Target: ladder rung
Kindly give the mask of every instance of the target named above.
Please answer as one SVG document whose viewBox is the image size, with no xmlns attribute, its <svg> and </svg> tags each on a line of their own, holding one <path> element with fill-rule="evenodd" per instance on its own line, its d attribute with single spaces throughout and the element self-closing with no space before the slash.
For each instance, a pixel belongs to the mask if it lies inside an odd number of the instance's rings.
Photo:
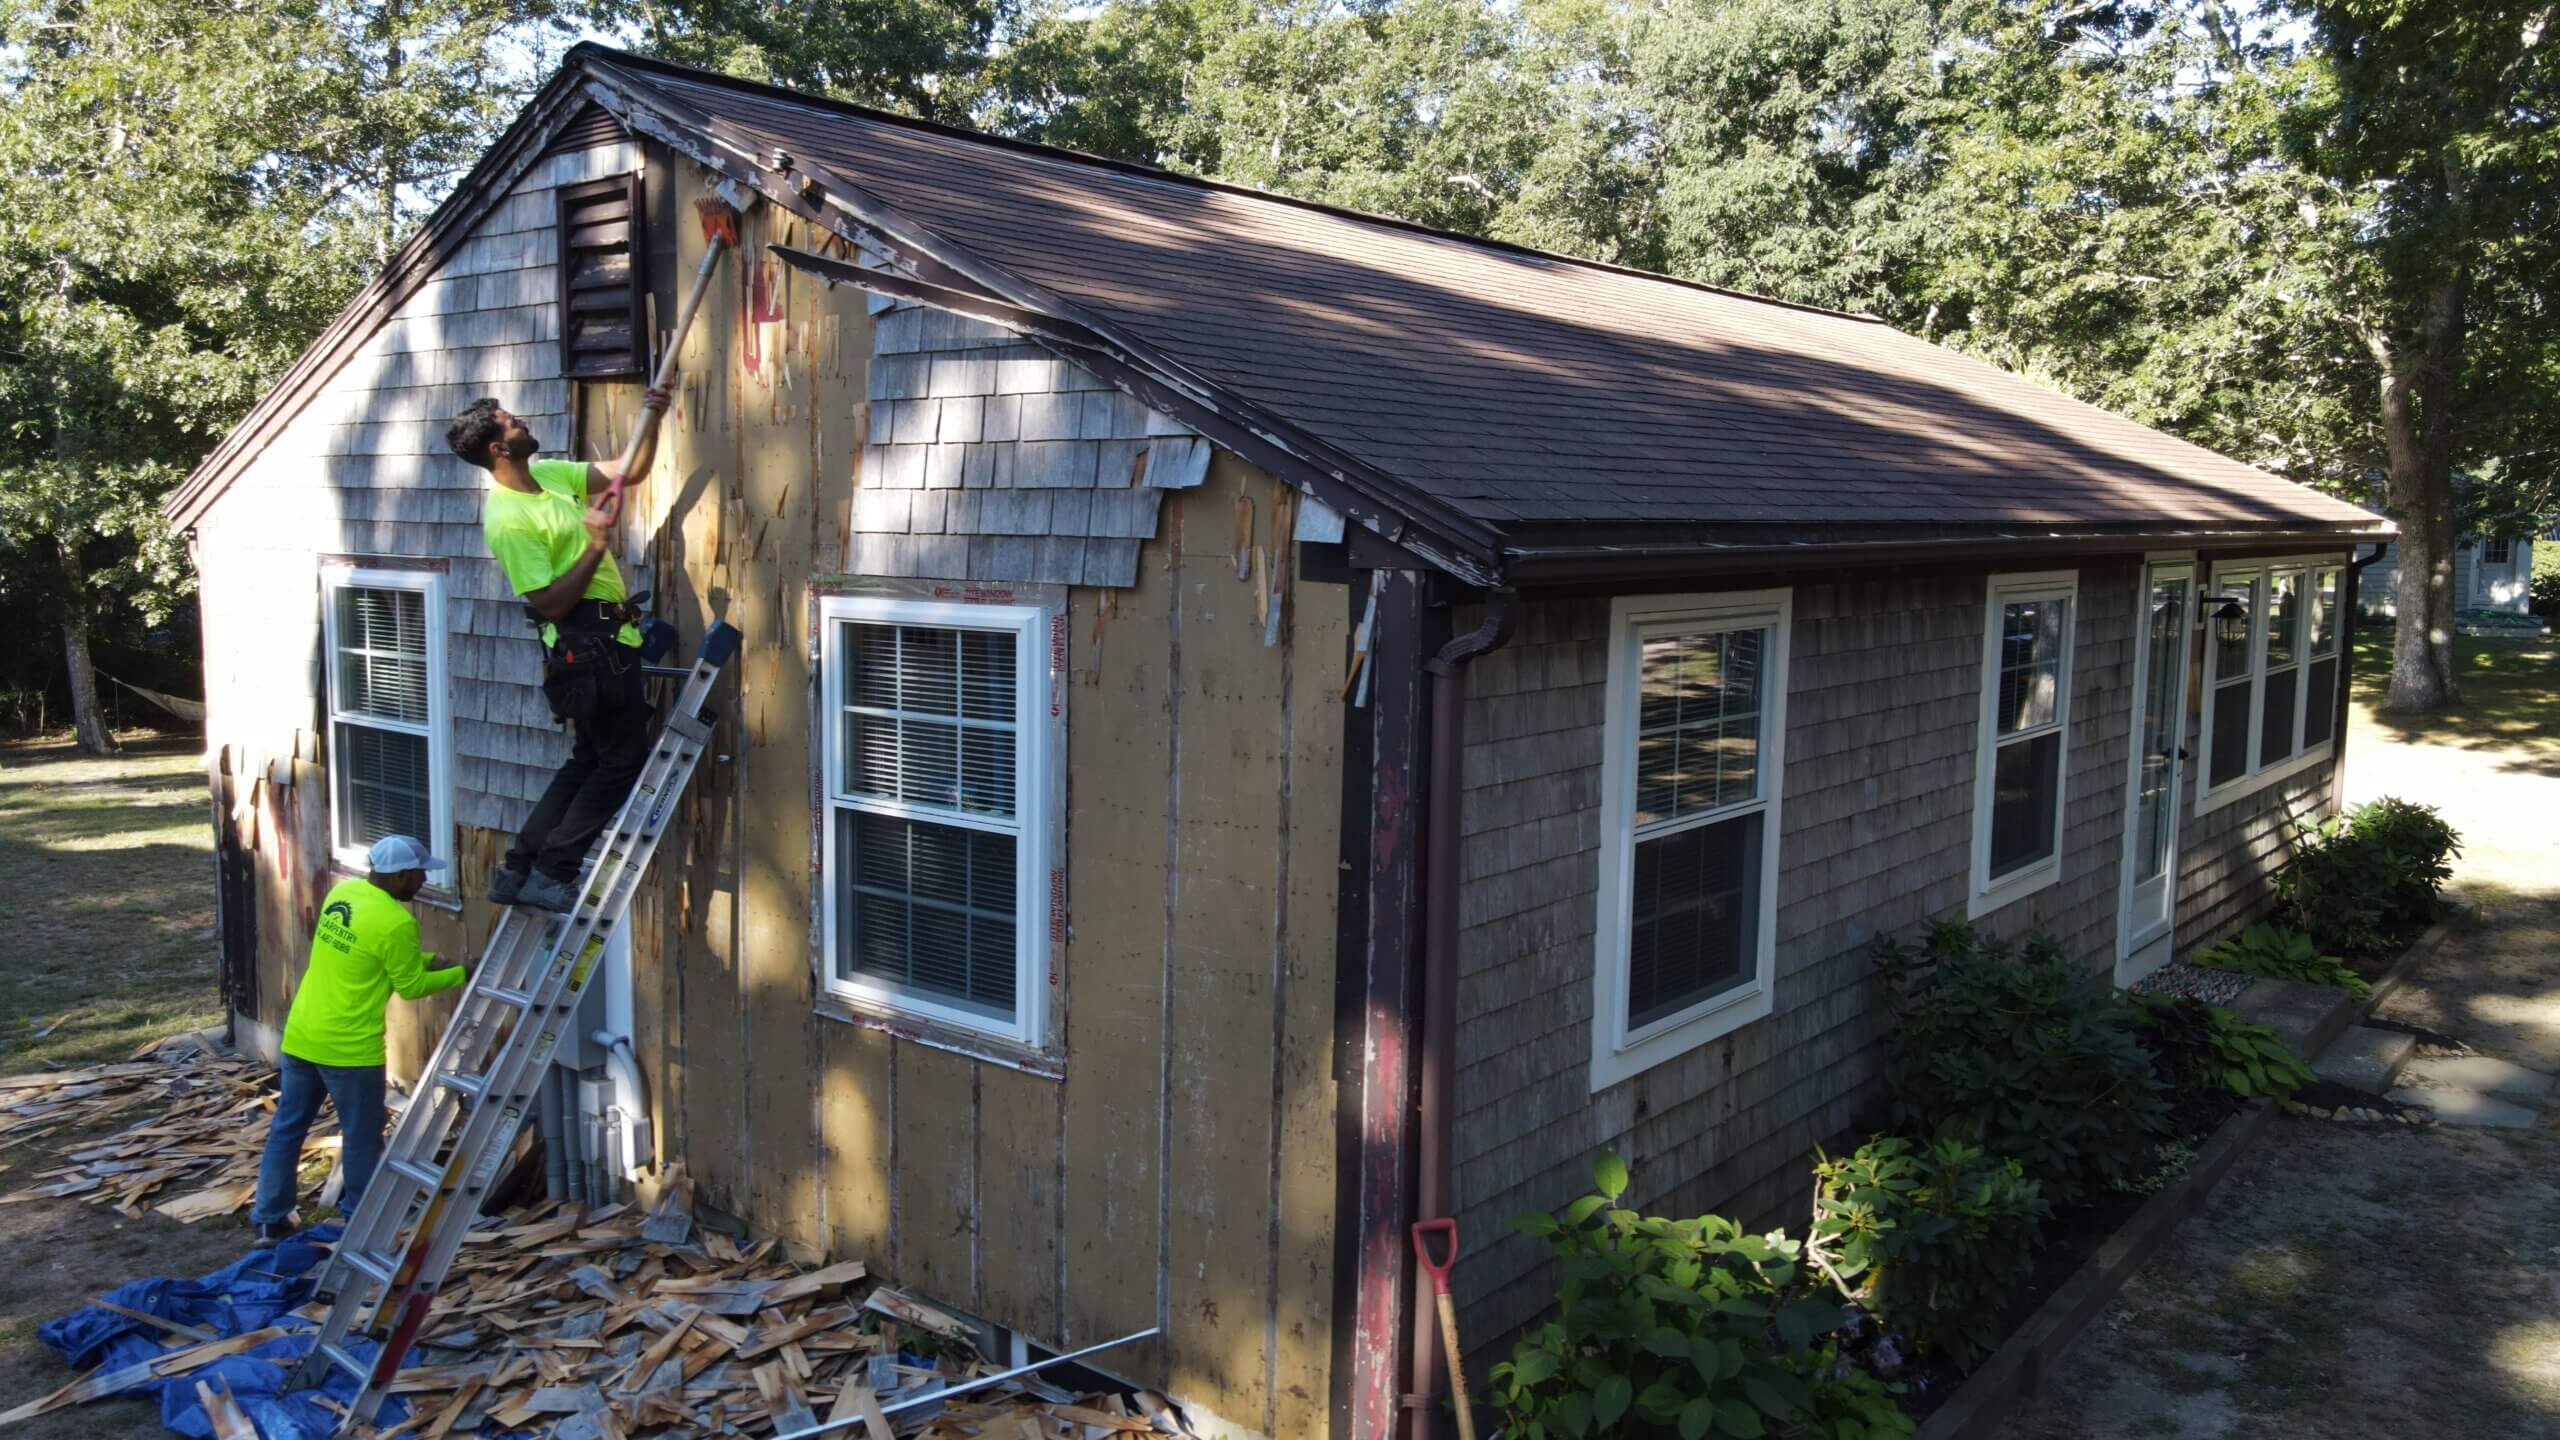
<svg viewBox="0 0 2560 1440">
<path fill-rule="evenodd" d="M 385 1161 L 385 1167 L 421 1185 L 432 1189 L 440 1186 L 443 1179 L 442 1168 L 403 1158 L 395 1158 Z"/>
<path fill-rule="evenodd" d="M 394 1264 L 383 1257 L 359 1250 L 345 1249 L 338 1252 L 336 1257 L 349 1267 L 378 1282 L 387 1285 L 391 1283 L 395 1270 Z"/>
<path fill-rule="evenodd" d="M 440 1072 L 436 1078 L 438 1083 L 474 1099 L 480 1098 L 486 1093 L 487 1085 L 484 1077 L 453 1072 Z"/>
<path fill-rule="evenodd" d="M 338 1344 L 324 1341 L 316 1347 L 331 1363 L 360 1381 L 369 1379 L 372 1367 L 357 1358 Z"/>
<path fill-rule="evenodd" d="M 492 985 L 484 987 L 481 993 L 485 997 L 514 1007 L 520 1010 L 529 1008 L 532 1003 L 531 995 L 523 991 Z"/>
</svg>

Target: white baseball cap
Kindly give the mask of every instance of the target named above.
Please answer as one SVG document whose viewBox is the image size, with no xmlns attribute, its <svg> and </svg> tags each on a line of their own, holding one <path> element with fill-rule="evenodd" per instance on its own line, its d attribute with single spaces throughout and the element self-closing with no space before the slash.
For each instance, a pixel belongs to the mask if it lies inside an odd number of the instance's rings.
<svg viewBox="0 0 2560 1440">
<path fill-rule="evenodd" d="M 393 874 L 409 870 L 422 870 L 431 874 L 440 873 L 448 868 L 446 862 L 433 858 L 423 842 L 408 836 L 395 834 L 378 839 L 367 851 L 368 866 L 373 873 Z"/>
</svg>

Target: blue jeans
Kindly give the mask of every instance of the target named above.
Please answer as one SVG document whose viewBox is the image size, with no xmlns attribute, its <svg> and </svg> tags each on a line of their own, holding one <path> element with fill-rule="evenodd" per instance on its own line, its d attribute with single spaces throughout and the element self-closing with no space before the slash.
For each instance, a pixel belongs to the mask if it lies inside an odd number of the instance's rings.
<svg viewBox="0 0 2560 1440">
<path fill-rule="evenodd" d="M 351 1216 L 378 1164 L 386 1125 L 385 1067 L 329 1067 L 286 1055 L 280 1057 L 279 1099 L 262 1157 L 251 1219 L 256 1224 L 281 1223 L 293 1212 L 298 1190 L 298 1168 L 303 1145 L 324 1093 L 336 1112 L 341 1126 L 344 1181 L 339 1207 Z"/>
</svg>

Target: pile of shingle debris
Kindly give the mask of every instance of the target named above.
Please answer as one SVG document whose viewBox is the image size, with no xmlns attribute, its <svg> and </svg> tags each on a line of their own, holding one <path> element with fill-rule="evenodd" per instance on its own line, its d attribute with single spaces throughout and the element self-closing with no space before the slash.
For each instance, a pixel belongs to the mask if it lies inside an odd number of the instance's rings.
<svg viewBox="0 0 2560 1440">
<path fill-rule="evenodd" d="M 691 1182 L 671 1165 L 648 1207 L 541 1204 L 489 1217 L 460 1252 L 393 1392 L 410 1406 L 406 1420 L 369 1432 L 383 1440 L 502 1434 L 577 1440 L 671 1436 L 782 1436 L 839 1421 L 854 1422 L 828 1433 L 878 1440 L 1094 1440 L 1121 1434 L 1193 1435 L 1176 1407 L 1146 1391 L 1062 1389 L 1041 1372 L 938 1398 L 1004 1368 L 978 1356 L 974 1326 L 871 1281 L 858 1261 L 807 1271 L 776 1258 L 769 1243 L 745 1247 L 693 1215 Z M 75 1197 L 135 1216 L 148 1209 L 185 1222 L 234 1213 L 248 1203 L 273 1101 L 271 1071 L 188 1035 L 146 1046 L 124 1062 L 0 1078 L 0 1149 L 86 1132 L 138 1110 L 150 1111 L 104 1139 L 86 1140 L 0 1202 Z M 252 1334 L 226 1338 L 126 1310 L 187 1344 L 139 1367 L 153 1377 L 181 1376 L 320 1319 L 317 1303 Z M 148 1376 L 93 1374 L 0 1419 L 16 1419 L 113 1394 Z M 255 1435 L 223 1391 L 203 1396 L 217 1435 Z M 305 1158 L 338 1145 L 325 1126 L 317 1127 Z"/>
<path fill-rule="evenodd" d="M 272 1070 L 246 1055 L 222 1053 L 199 1035 L 152 1041 L 123 1062 L 0 1077 L 0 1151 L 68 1133 L 81 1134 L 140 1108 L 153 1112 L 114 1134 L 81 1143 L 62 1157 L 64 1163 L 34 1172 L 0 1204 L 75 1196 L 132 1217 L 149 1210 L 185 1223 L 236 1213 L 253 1198 L 258 1160 L 274 1101 Z M 333 1153 L 339 1144 L 334 1118 L 326 1111 L 305 1142 L 305 1158 Z"/>
<path fill-rule="evenodd" d="M 1120 1434 L 1193 1434 L 1172 1405 L 1146 1392 L 1074 1393 L 1030 1374 L 938 1401 L 927 1398 L 1002 1369 L 976 1355 L 971 1326 L 910 1297 L 870 1283 L 859 1261 L 804 1272 L 773 1257 L 769 1243 L 742 1248 L 720 1231 L 692 1223 L 689 1185 L 677 1169 L 650 1211 L 616 1205 L 586 1212 L 549 1204 L 497 1218 L 467 1241 L 395 1388 L 414 1408 L 403 1424 L 375 1432 L 383 1440 L 489 1432 L 587 1440 L 666 1435 L 784 1436 L 834 1421 L 859 1421 L 833 1433 L 873 1440 L 912 1436 L 930 1440 L 1092 1440 Z"/>
</svg>

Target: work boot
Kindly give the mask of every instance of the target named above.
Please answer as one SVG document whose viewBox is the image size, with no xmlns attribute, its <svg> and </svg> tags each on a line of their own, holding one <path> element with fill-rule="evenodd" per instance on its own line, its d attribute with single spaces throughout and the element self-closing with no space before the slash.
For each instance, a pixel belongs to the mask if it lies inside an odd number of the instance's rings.
<svg viewBox="0 0 2560 1440">
<path fill-rule="evenodd" d="M 502 864 L 493 870 L 485 897 L 492 903 L 500 905 L 512 905 L 516 903 L 529 874 Z"/>
<path fill-rule="evenodd" d="M 258 1223 L 255 1227 L 257 1241 L 262 1246 L 276 1245 L 297 1233 L 297 1226 L 289 1219 L 281 1221 Z"/>
<path fill-rule="evenodd" d="M 558 914 L 572 914 L 578 897 L 576 878 L 564 880 L 537 872 L 523 881 L 519 891 L 512 903 Z"/>
</svg>

